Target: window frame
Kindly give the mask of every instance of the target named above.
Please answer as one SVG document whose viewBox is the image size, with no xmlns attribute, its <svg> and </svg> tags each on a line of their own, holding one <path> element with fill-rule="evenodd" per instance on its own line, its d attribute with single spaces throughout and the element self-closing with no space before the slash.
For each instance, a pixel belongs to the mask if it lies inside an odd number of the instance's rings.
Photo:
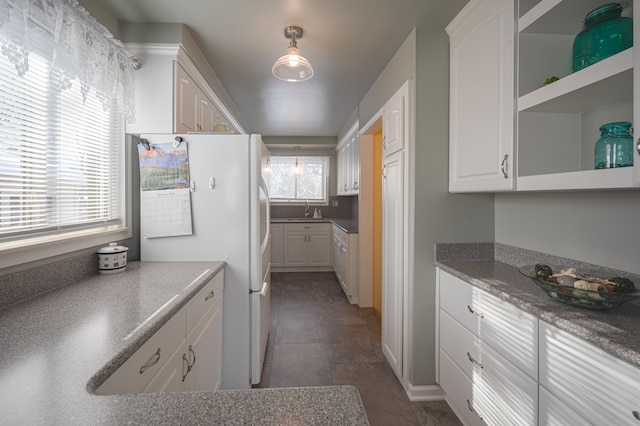
<svg viewBox="0 0 640 426">
<path fill-rule="evenodd" d="M 316 199 L 303 199 L 293 198 L 289 199 L 279 198 L 273 198 L 270 194 L 270 204 L 273 206 L 305 206 L 307 203 L 311 206 L 329 206 L 330 198 L 330 185 L 331 161 L 331 157 L 327 155 L 271 155 L 270 160 L 272 163 L 274 158 L 295 158 L 299 159 L 314 158 L 322 158 L 324 163 L 324 168 L 323 173 L 324 199 L 320 200 Z M 268 186 L 272 187 L 271 181 Z"/>
</svg>

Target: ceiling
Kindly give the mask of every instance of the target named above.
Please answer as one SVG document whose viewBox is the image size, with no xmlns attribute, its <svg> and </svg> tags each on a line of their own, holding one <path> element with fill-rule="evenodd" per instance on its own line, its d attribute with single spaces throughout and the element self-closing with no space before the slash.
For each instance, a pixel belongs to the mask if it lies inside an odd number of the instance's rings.
<svg viewBox="0 0 640 426">
<path fill-rule="evenodd" d="M 169 22 L 186 24 L 252 131 L 267 136 L 337 136 L 363 97 L 415 26 L 445 27 L 469 0 L 144 0 L 100 0 L 122 22 Z M 312 62 L 316 75 L 310 80 L 300 83 L 287 83 L 272 77 L 271 68 L 276 59 L 286 53 L 289 42 L 284 36 L 284 28 L 291 25 L 302 26 L 305 35 L 298 42 L 300 54 Z"/>
</svg>

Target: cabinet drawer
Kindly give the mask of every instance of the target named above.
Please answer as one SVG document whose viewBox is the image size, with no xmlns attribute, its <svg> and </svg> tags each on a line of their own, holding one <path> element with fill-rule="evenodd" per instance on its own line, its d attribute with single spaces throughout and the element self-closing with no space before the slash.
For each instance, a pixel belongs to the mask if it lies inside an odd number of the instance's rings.
<svg viewBox="0 0 640 426">
<path fill-rule="evenodd" d="M 472 412 L 473 406 L 473 386 L 471 381 L 457 366 L 441 348 L 440 353 L 440 385 L 444 390 L 446 394 L 446 398 L 458 416 L 462 416 L 466 422 L 462 422 L 472 426 L 484 426 L 485 424 L 480 417 Z"/>
<path fill-rule="evenodd" d="M 491 295 L 445 272 L 440 271 L 440 306 L 456 320 L 485 342 L 536 381 L 538 377 L 538 321 L 536 317 L 524 312 L 518 308 Z"/>
<path fill-rule="evenodd" d="M 633 411 L 640 412 L 640 369 L 617 358 L 570 334 L 541 321 L 540 347 L 541 351 L 540 368 L 540 384 L 577 412 L 581 416 L 596 424 L 625 425 L 636 425 L 640 424 Z"/>
<path fill-rule="evenodd" d="M 331 224 L 327 222 L 322 222 L 320 223 L 288 223 L 284 224 L 284 232 L 331 232 Z"/>
<path fill-rule="evenodd" d="M 488 424 L 503 424 L 532 425 L 536 424 L 537 408 L 537 383 L 452 318 L 446 313 L 441 311 L 440 318 L 440 335 L 441 353 L 445 353 L 467 377 L 471 382 L 474 399 L 473 406 Z"/>
<path fill-rule="evenodd" d="M 344 231 L 335 225 L 333 225 L 333 235 L 344 244 L 348 246 L 349 241 L 348 238 L 348 234 Z"/>
<path fill-rule="evenodd" d="M 179 347 L 184 339 L 185 333 L 186 309 L 182 308 L 164 325 L 113 374 L 100 386 L 96 393 L 102 395 L 125 393 L 140 393 Z"/>
<path fill-rule="evenodd" d="M 224 271 L 222 270 L 207 283 L 187 304 L 187 324 L 186 335 L 193 329 L 207 309 L 212 306 L 223 293 L 224 281 Z"/>
<path fill-rule="evenodd" d="M 543 386 L 539 386 L 539 426 L 564 426 L 568 425 L 577 426 L 590 426 L 590 423 L 585 420 L 581 417 L 573 410 L 560 400 L 548 391 Z"/>
</svg>

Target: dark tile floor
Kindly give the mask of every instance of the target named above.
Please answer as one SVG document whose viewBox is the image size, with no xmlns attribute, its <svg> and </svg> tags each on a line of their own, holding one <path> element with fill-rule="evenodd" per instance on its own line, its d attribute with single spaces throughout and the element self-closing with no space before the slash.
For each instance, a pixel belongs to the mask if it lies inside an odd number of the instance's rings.
<svg viewBox="0 0 640 426">
<path fill-rule="evenodd" d="M 400 383 L 387 363 L 381 349 L 381 334 L 380 321 L 371 308 L 362 308 L 349 304 L 334 274 L 330 273 L 272 273 L 271 329 L 261 383 L 257 387 L 267 388 L 350 384 L 358 388 L 371 425 L 461 425 L 446 402 L 410 402 Z"/>
</svg>

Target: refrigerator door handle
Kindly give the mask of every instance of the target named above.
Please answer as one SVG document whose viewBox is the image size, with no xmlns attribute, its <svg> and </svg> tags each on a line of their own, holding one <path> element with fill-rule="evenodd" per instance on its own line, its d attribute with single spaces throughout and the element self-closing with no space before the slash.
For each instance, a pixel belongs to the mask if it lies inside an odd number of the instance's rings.
<svg viewBox="0 0 640 426">
<path fill-rule="evenodd" d="M 264 191 L 266 199 L 266 221 L 265 225 L 266 229 L 264 240 L 261 243 L 261 253 L 264 253 L 266 249 L 269 242 L 270 236 L 270 197 L 267 186 L 263 178 L 261 176 L 260 181 L 260 188 Z"/>
<path fill-rule="evenodd" d="M 269 286 L 267 282 L 265 281 L 263 281 L 263 283 L 260 289 L 261 290 L 250 290 L 250 294 L 256 294 L 262 296 L 266 296 Z"/>
</svg>

